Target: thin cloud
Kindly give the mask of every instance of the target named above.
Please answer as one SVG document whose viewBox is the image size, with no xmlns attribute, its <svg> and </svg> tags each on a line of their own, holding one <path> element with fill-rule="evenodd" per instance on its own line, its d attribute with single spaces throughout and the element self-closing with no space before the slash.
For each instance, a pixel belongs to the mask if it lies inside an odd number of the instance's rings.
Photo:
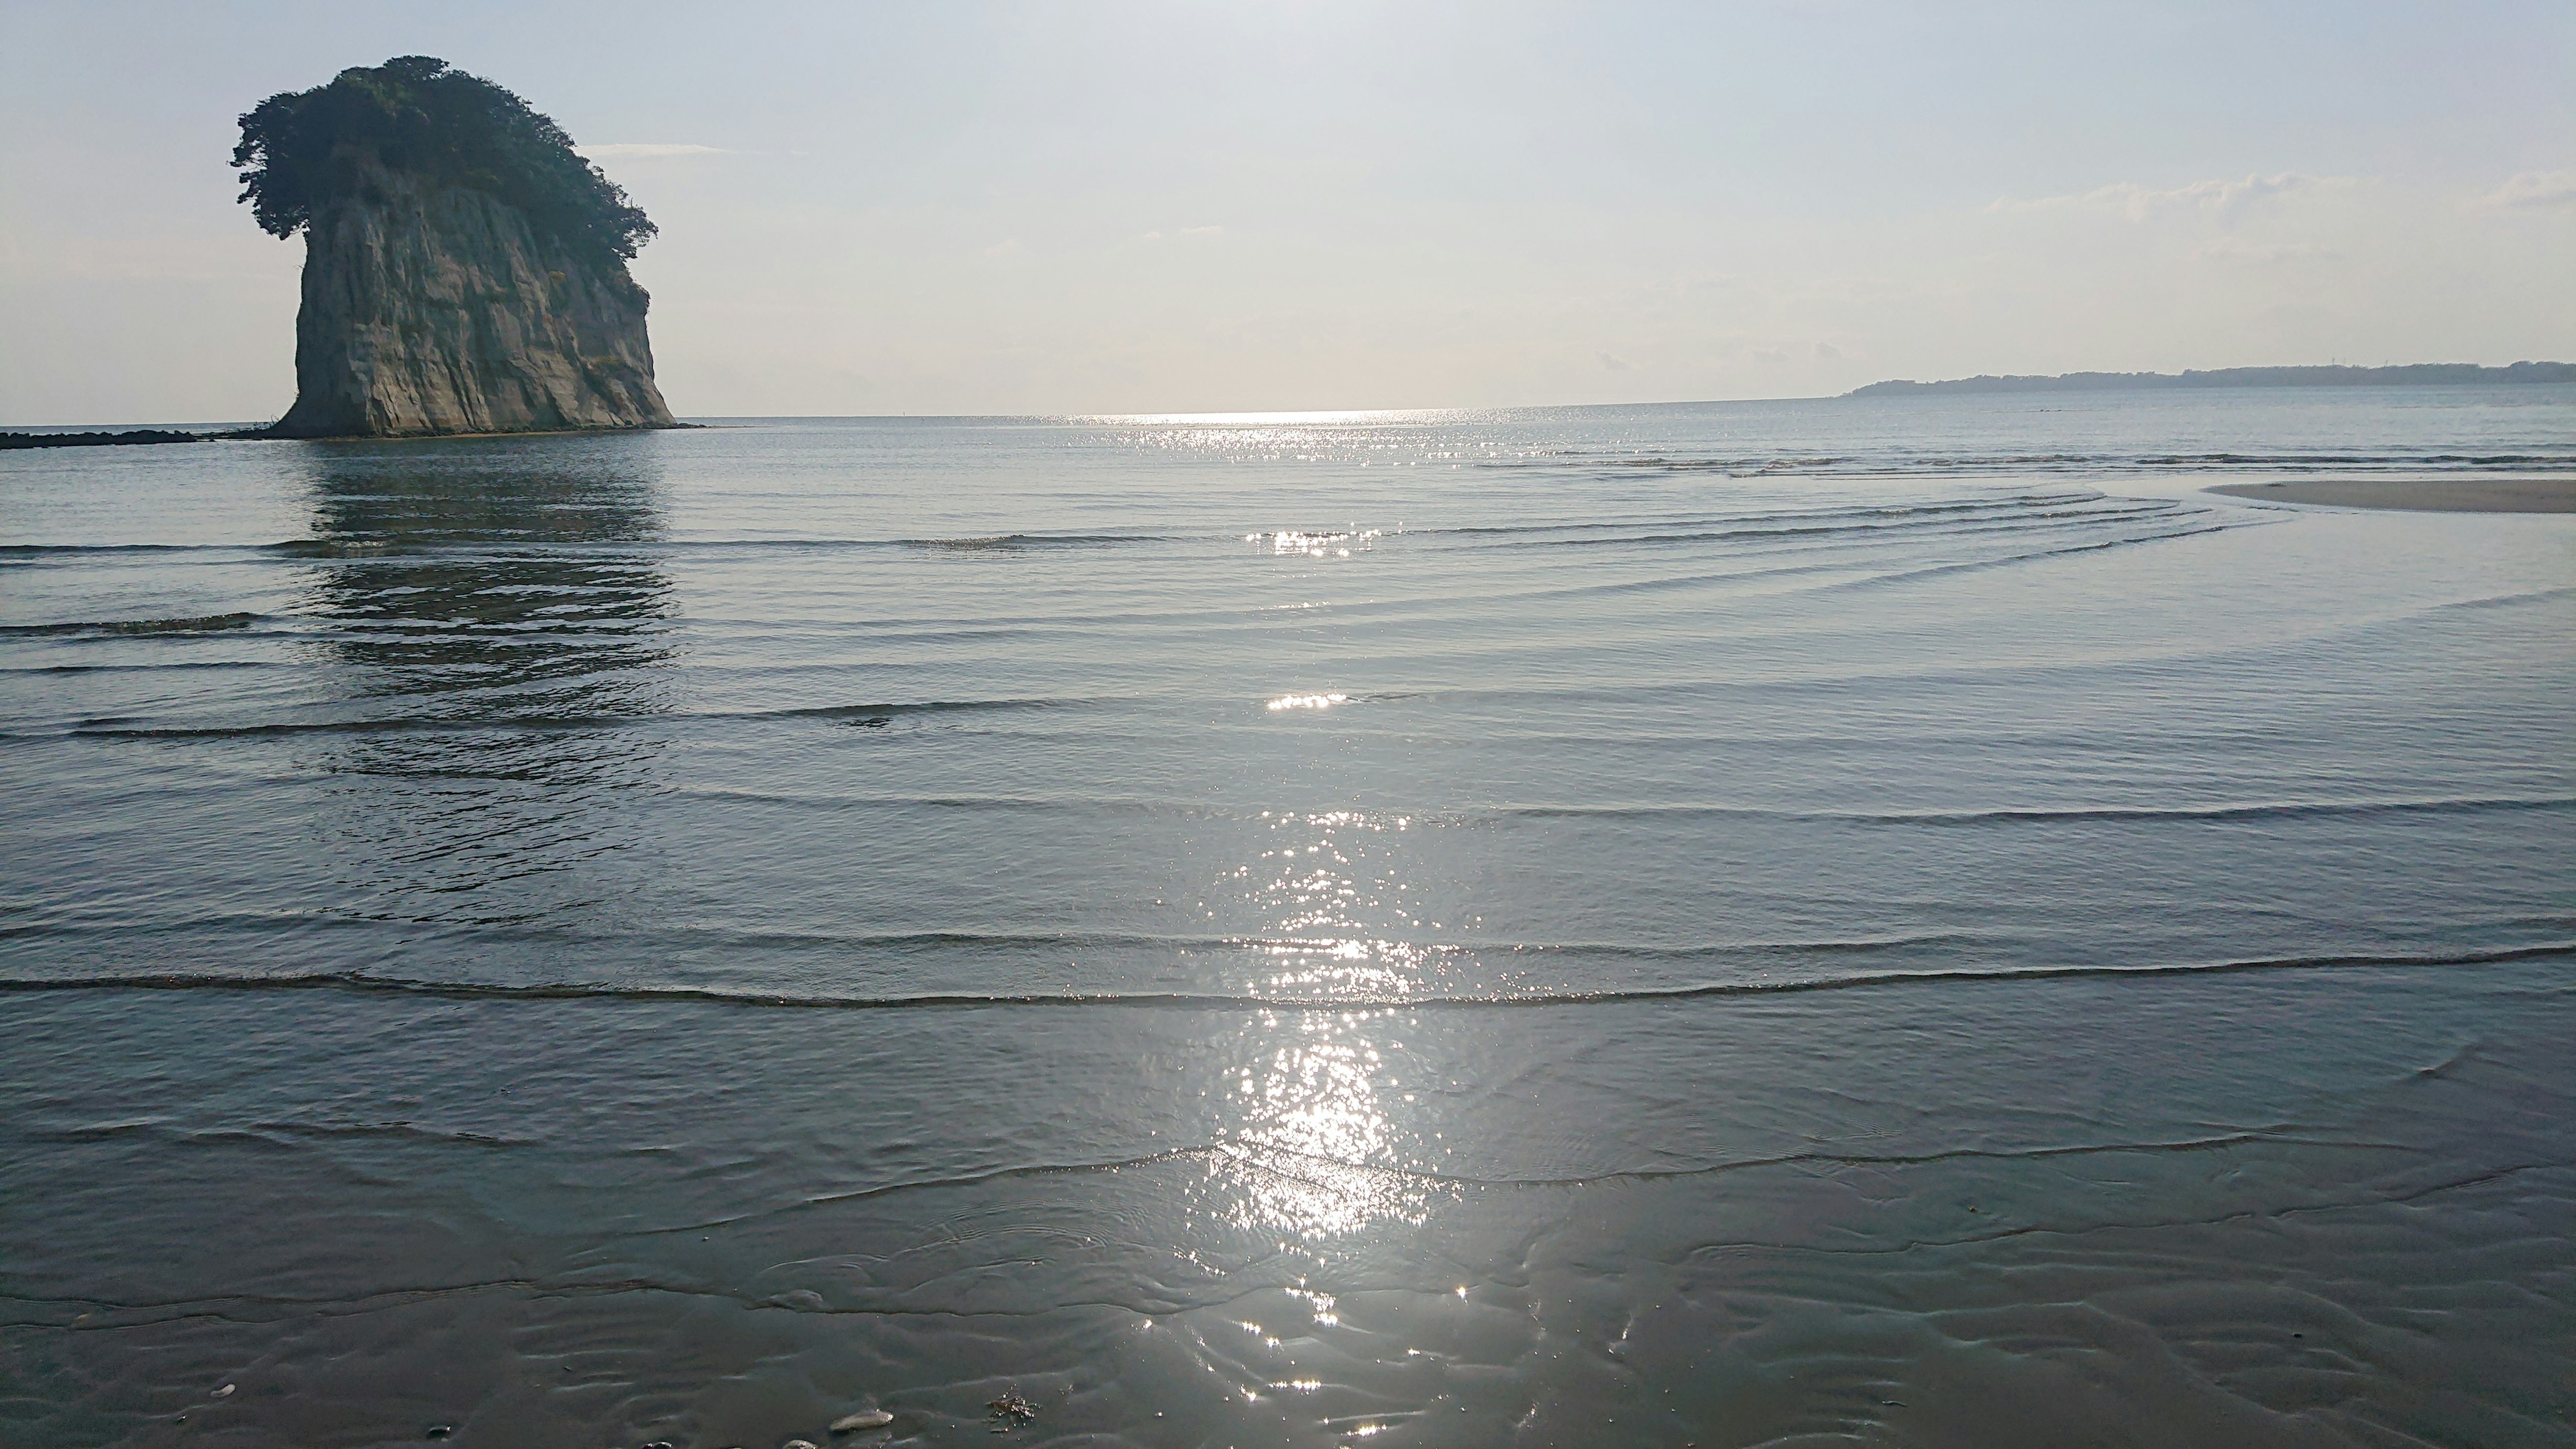
<svg viewBox="0 0 2576 1449">
<path fill-rule="evenodd" d="M 2516 174 L 2494 192 L 2478 199 L 2473 205 L 2480 210 L 2521 210 L 2576 206 L 2576 171 L 2531 171 Z"/>
<path fill-rule="evenodd" d="M 1607 351 L 1601 351 L 1597 354 L 1600 363 L 1605 370 L 1617 372 L 1624 372 L 1632 369 L 1632 363 Z"/>
<path fill-rule="evenodd" d="M 2227 214 L 2268 198 L 2348 187 L 2357 184 L 2357 178 L 2284 172 L 2268 176 L 2253 174 L 2237 180 L 2205 180 L 2174 188 L 2155 189 L 2136 183 L 2117 183 L 2082 192 L 2032 199 L 2001 199 L 1990 205 L 1989 211 L 2035 211 L 2069 209 L 2114 211 L 2137 223 L 2163 212 L 2186 209 Z"/>
<path fill-rule="evenodd" d="M 575 146 L 575 150 L 586 158 L 594 160 L 679 157 L 705 155 L 732 154 L 724 148 L 688 143 L 610 143 L 597 145 Z"/>
</svg>

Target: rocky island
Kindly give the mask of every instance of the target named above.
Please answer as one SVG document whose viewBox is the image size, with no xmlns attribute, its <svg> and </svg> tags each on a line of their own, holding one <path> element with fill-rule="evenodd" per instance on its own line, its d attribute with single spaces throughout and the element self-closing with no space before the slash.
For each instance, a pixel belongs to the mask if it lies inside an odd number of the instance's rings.
<svg viewBox="0 0 2576 1449">
<path fill-rule="evenodd" d="M 412 56 L 344 71 L 325 86 L 272 96 L 244 115 L 233 161 L 261 228 L 278 237 L 306 236 L 297 334 L 297 400 L 268 435 L 307 438 L 675 427 L 655 380 L 645 321 L 648 298 L 625 265 L 656 228 L 614 183 L 575 152 L 569 135 L 510 91 L 430 57 Z"/>
</svg>

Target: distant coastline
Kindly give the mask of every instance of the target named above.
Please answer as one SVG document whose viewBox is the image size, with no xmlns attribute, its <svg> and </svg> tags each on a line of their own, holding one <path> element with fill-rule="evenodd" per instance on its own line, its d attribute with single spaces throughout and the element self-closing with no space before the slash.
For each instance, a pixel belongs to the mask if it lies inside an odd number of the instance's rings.
<svg viewBox="0 0 2576 1449">
<path fill-rule="evenodd" d="M 1895 395 L 2264 387 L 2439 386 L 2443 385 L 2576 383 L 2576 362 L 2523 361 L 2499 368 L 2463 363 L 2430 363 L 2375 367 L 2329 366 L 2248 367 L 2185 371 L 2179 374 L 2082 372 L 2053 375 L 1989 375 L 1930 382 L 1891 380 L 1865 385 L 1843 396 L 1860 397 Z"/>
</svg>

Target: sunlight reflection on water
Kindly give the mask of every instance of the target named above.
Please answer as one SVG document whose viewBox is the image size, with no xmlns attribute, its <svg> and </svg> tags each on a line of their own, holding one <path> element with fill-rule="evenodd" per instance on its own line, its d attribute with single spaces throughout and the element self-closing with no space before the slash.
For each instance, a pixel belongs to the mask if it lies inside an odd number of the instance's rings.
<svg viewBox="0 0 2576 1449">
<path fill-rule="evenodd" d="M 1264 851 L 1219 879 L 1244 883 L 1241 899 L 1263 919 L 1263 930 L 1244 941 L 1277 963 L 1262 988 L 1274 995 L 1362 1001 L 1420 994 L 1445 949 L 1390 933 L 1420 924 L 1402 901 L 1410 889 L 1383 847 L 1373 850 L 1367 840 L 1409 831 L 1411 817 L 1340 810 L 1269 817 L 1273 832 L 1290 832 L 1295 842 Z"/>
<path fill-rule="evenodd" d="M 1245 535 L 1245 542 L 1265 546 L 1275 555 L 1348 558 L 1354 550 L 1369 551 L 1385 531 L 1381 529 L 1361 529 L 1354 523 L 1349 530 L 1314 532 L 1283 530 L 1268 534 L 1254 533 Z"/>
<path fill-rule="evenodd" d="M 1292 1233 L 1298 1246 L 1314 1247 L 1318 1239 L 1348 1237 L 1388 1224 L 1423 1225 L 1430 1201 L 1424 1178 L 1382 1162 L 1401 1155 L 1402 1130 L 1389 1113 L 1390 1093 L 1397 1084 L 1384 1078 L 1387 1063 L 1365 1030 L 1374 1013 L 1313 1014 L 1285 1023 L 1271 1016 L 1262 1025 L 1278 1037 L 1266 1056 L 1246 1067 L 1232 1088 L 1241 1126 L 1208 1167 L 1220 1217 L 1243 1231 Z"/>
<path fill-rule="evenodd" d="M 1413 1098 L 1390 1068 L 1383 1036 L 1398 1027 L 1395 1009 L 1264 1011 L 1245 1026 L 1244 1064 L 1228 1090 L 1234 1130 L 1211 1170 L 1230 1178 L 1230 1221 L 1240 1229 L 1291 1232 L 1307 1240 L 1356 1234 L 1380 1224 L 1425 1222 L 1428 1198 L 1413 1136 L 1394 1119 Z M 1345 810 L 1264 813 L 1276 844 L 1228 872 L 1264 927 L 1245 941 L 1277 963 L 1264 988 L 1275 996 L 1348 1000 L 1422 995 L 1443 952 L 1389 931 L 1410 921 L 1400 901 L 1407 888 L 1382 845 L 1411 827 L 1411 817 Z"/>
</svg>

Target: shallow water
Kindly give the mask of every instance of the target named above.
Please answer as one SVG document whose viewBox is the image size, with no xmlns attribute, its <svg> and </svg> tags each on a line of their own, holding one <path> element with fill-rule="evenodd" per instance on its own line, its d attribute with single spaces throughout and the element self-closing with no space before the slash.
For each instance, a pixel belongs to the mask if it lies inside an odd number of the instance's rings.
<svg viewBox="0 0 2576 1449">
<path fill-rule="evenodd" d="M 873 1402 L 896 1423 L 858 1442 L 992 1443 L 988 1401 L 1016 1389 L 1037 1412 L 1011 1439 L 1112 1444 L 2576 1444 L 2576 997 L 2576 520 L 2283 509 L 2201 494 L 2206 483 L 2291 475 L 2576 470 L 2576 388 L 1896 400 L 1313 418 L 754 422 L 665 435 L 372 445 L 212 444 L 0 456 L 0 1441 L 57 1444 L 561 1444 L 773 1445 Z"/>
</svg>

